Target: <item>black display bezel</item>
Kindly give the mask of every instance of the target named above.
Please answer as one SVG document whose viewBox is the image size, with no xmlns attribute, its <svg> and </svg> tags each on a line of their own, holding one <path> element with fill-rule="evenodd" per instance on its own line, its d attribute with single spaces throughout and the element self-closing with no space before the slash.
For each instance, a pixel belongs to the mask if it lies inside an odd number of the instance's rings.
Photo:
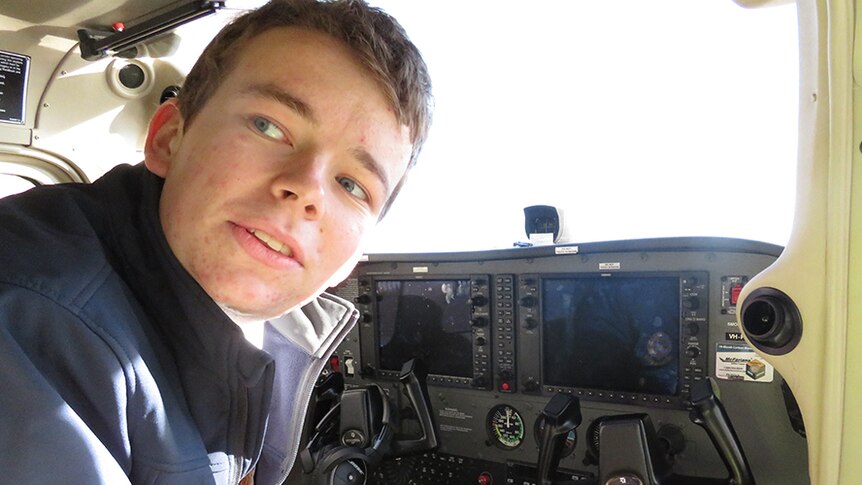
<svg viewBox="0 0 862 485">
<path fill-rule="evenodd" d="M 537 294 L 533 296 L 538 300 L 537 308 L 539 327 L 541 388 L 546 394 L 561 392 L 575 395 L 588 400 L 604 401 L 644 405 L 678 407 L 684 405 L 691 379 L 702 379 L 706 372 L 705 358 L 687 355 L 688 348 L 695 346 L 700 350 L 702 346 L 699 335 L 693 335 L 685 329 L 693 321 L 701 322 L 705 327 L 706 303 L 705 294 L 707 290 L 708 274 L 703 272 L 596 272 L 594 273 L 544 273 L 537 276 Z M 678 313 L 676 343 L 676 367 L 677 383 L 674 393 L 666 393 L 655 390 L 633 391 L 628 389 L 591 387 L 587 385 L 580 386 L 575 383 L 568 385 L 550 383 L 547 375 L 546 362 L 546 354 L 555 350 L 546 348 L 545 335 L 547 323 L 545 319 L 545 286 L 548 281 L 570 279 L 574 280 L 601 279 L 635 279 L 672 278 L 678 281 Z M 694 311 L 686 308 L 687 303 L 695 306 Z"/>
<path fill-rule="evenodd" d="M 374 352 L 374 361 L 375 375 L 382 378 L 397 379 L 401 371 L 391 367 L 384 369 L 381 340 L 381 327 L 378 293 L 379 284 L 385 282 L 419 283 L 424 282 L 442 283 L 447 282 L 467 282 L 469 291 L 471 326 L 470 347 L 469 352 L 460 356 L 462 364 L 470 368 L 470 375 L 453 375 L 429 371 L 427 380 L 428 384 L 456 387 L 485 389 L 491 386 L 491 366 L 487 345 L 481 345 L 476 342 L 486 342 L 490 345 L 490 331 L 486 325 L 471 325 L 483 318 L 487 321 L 490 302 L 487 275 L 463 275 L 436 274 L 411 277 L 396 276 L 390 277 L 374 277 L 369 282 L 369 291 L 372 309 Z"/>
</svg>

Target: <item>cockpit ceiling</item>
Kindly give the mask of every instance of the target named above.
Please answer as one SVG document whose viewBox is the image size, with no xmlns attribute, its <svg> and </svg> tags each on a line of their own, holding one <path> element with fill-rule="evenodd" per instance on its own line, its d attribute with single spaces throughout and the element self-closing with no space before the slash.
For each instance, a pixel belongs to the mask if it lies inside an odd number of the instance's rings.
<svg viewBox="0 0 862 485">
<path fill-rule="evenodd" d="M 182 3 L 175 0 L 130 0 L 120 3 L 115 0 L 68 0 L 61 2 L 54 0 L 4 0 L 0 6 L 0 15 L 17 19 L 27 24 L 60 27 L 91 28 L 103 28 L 117 22 L 133 23 L 144 19 L 148 16 L 167 7 Z"/>
<path fill-rule="evenodd" d="M 169 8 L 186 3 L 191 3 L 190 0 L 126 0 L 122 2 L 115 0 L 4 0 L 0 5 L 0 16 L 9 17 L 33 25 L 48 25 L 58 27 L 96 28 L 109 26 L 116 22 L 134 23 L 145 19 L 149 16 Z M 746 7 L 768 6 L 780 3 L 786 3 L 790 0 L 733 0 L 739 4 Z M 227 7 L 246 8 L 265 3 L 265 0 L 227 0 Z"/>
<path fill-rule="evenodd" d="M 190 3 L 201 3 L 201 0 L 127 0 L 121 3 L 114 0 L 3 0 L 0 4 L 0 17 L 8 21 L 16 21 L 20 28 L 31 26 L 54 27 L 60 30 L 68 30 L 73 36 L 78 28 L 97 29 L 106 29 L 119 21 L 128 26 L 133 25 L 179 5 Z M 236 8 L 241 9 L 252 8 L 266 2 L 263 0 L 225 0 L 226 8 Z"/>
</svg>

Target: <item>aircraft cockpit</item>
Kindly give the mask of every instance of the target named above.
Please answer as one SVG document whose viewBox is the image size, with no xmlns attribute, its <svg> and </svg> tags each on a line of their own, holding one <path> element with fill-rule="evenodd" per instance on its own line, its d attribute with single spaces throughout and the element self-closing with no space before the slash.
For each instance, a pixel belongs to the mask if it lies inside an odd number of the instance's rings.
<svg viewBox="0 0 862 485">
<path fill-rule="evenodd" d="M 550 0 L 515 6 L 506 2 L 404 2 L 369 0 L 402 21 L 429 63 L 437 94 L 434 126 L 417 168 L 356 267 L 328 292 L 354 304 L 359 320 L 327 360 L 305 413 L 303 438 L 287 483 L 397 485 L 721 485 L 851 484 L 862 471 L 855 379 L 859 377 L 860 252 L 860 113 L 857 3 L 846 1 L 709 0 L 697 8 L 684 1 L 624 1 L 613 7 Z M 210 40 L 235 14 L 265 3 L 261 0 L 34 1 L 6 0 L 0 7 L 0 197 L 43 185 L 93 181 L 116 165 L 140 163 L 148 124 L 158 106 L 181 92 L 186 73 Z"/>
</svg>

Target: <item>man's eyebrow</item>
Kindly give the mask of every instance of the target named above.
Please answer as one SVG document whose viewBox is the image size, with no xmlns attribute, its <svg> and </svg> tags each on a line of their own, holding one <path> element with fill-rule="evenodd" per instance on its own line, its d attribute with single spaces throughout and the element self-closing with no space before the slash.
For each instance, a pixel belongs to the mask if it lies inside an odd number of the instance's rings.
<svg viewBox="0 0 862 485">
<path fill-rule="evenodd" d="M 376 176 L 381 182 L 384 188 L 384 192 L 388 198 L 390 192 L 390 186 L 388 178 L 380 163 L 369 153 L 364 148 L 356 148 L 352 150 L 353 155 L 360 161 L 364 168 Z"/>
<path fill-rule="evenodd" d="M 294 111 L 315 125 L 319 124 L 310 106 L 298 98 L 277 86 L 273 84 L 254 84 L 242 90 L 242 94 L 249 94 L 255 96 L 270 98 Z"/>
</svg>

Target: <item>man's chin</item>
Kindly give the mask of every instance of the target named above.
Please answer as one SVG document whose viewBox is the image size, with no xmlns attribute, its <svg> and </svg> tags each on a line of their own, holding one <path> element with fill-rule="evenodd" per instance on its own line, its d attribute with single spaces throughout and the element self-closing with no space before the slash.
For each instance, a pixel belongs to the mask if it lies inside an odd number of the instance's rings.
<svg viewBox="0 0 862 485">
<path fill-rule="evenodd" d="M 243 297 L 239 291 L 234 293 L 228 292 L 223 292 L 224 297 L 220 299 L 217 295 L 209 294 L 213 299 L 222 309 L 226 308 L 238 315 L 248 319 L 257 320 L 268 320 L 285 314 L 314 298 L 310 296 L 307 300 L 301 301 L 294 297 L 285 297 L 279 298 L 278 294 L 271 297 L 259 295 L 249 295 L 247 291 Z"/>
<path fill-rule="evenodd" d="M 253 321 L 270 320 L 286 314 L 301 305 L 295 305 L 283 308 L 266 306 L 262 307 L 245 305 L 233 305 L 229 303 L 225 303 L 217 302 L 222 309 L 234 320 Z"/>
</svg>

